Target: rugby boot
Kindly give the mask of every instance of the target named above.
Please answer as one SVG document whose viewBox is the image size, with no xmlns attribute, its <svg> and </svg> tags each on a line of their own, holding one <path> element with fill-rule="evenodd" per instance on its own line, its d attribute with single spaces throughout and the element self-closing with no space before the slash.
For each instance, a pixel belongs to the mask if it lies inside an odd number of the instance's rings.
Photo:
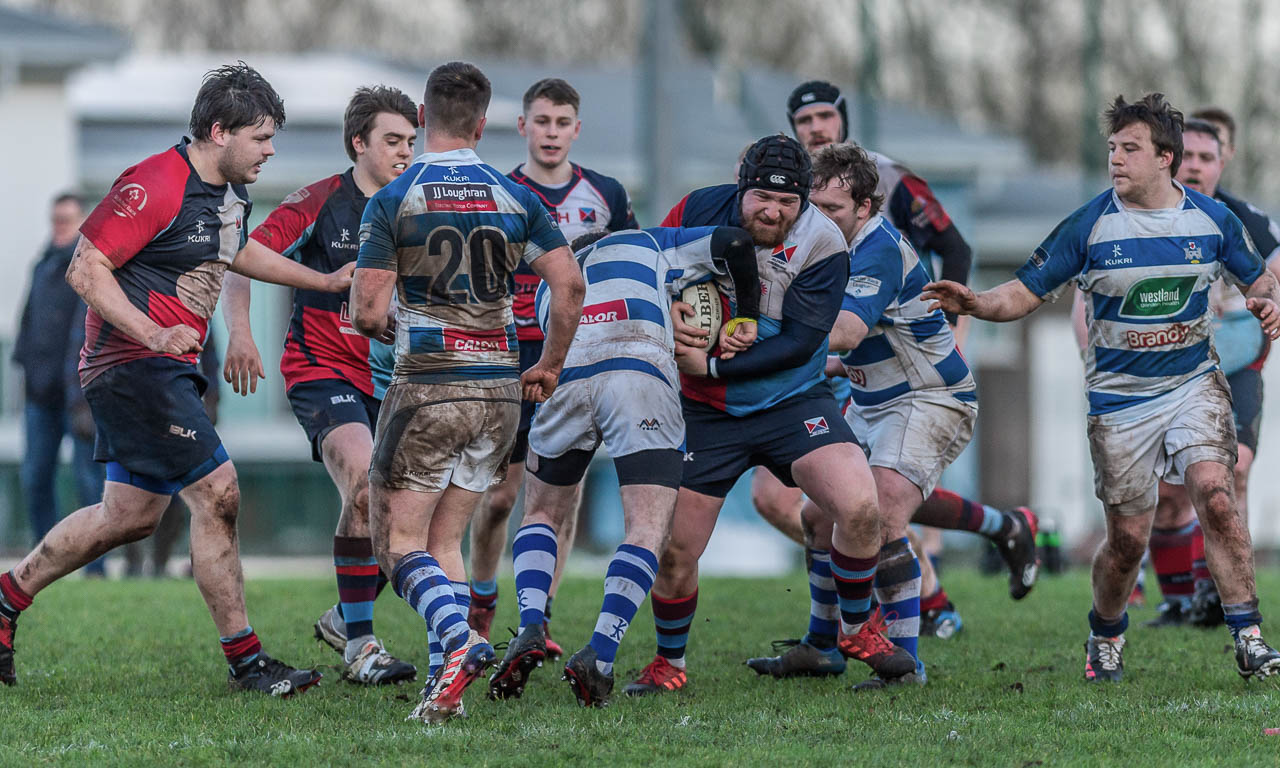
<svg viewBox="0 0 1280 768">
<path fill-rule="evenodd" d="M 1235 655 L 1238 671 L 1242 678 L 1248 679 L 1253 678 L 1264 679 L 1280 671 L 1280 652 L 1268 645 L 1263 639 L 1256 624 L 1239 631 L 1235 641 Z"/>
<path fill-rule="evenodd" d="M 15 685 L 17 681 L 14 659 L 16 624 L 16 617 L 11 618 L 0 613 L 0 683 L 11 686 Z"/>
<path fill-rule="evenodd" d="M 422 699 L 407 719 L 436 724 L 465 715 L 462 698 L 466 688 L 495 661 L 495 652 L 492 646 L 474 630 L 470 630 L 466 642 L 449 655 L 444 665 L 423 690 Z"/>
<path fill-rule="evenodd" d="M 597 654 L 591 646 L 587 645 L 571 656 L 565 665 L 562 679 L 568 682 L 580 706 L 601 708 L 607 706 L 614 684 L 613 675 L 600 672 L 597 663 Z"/>
<path fill-rule="evenodd" d="M 923 612 L 920 618 L 919 636 L 923 637 L 930 635 L 943 639 L 950 638 L 961 631 L 963 627 L 962 617 L 949 600 L 944 608 L 935 609 Z"/>
<path fill-rule="evenodd" d="M 547 645 L 542 624 L 533 624 L 526 627 L 508 643 L 504 657 L 489 679 L 488 697 L 494 700 L 520 697 L 532 671 L 541 666 L 547 655 Z"/>
<path fill-rule="evenodd" d="M 546 647 L 546 656 L 552 659 L 558 659 L 562 657 L 564 653 L 563 648 L 556 641 L 552 639 L 549 628 L 549 622 L 543 622 L 543 629 Z"/>
<path fill-rule="evenodd" d="M 1175 626 L 1182 626 L 1188 623 L 1187 611 L 1188 605 L 1185 598 L 1179 599 L 1165 600 L 1158 607 L 1158 616 L 1142 623 L 1146 627 L 1157 628 Z"/>
<path fill-rule="evenodd" d="M 772 645 L 775 651 L 787 649 L 777 656 L 750 658 L 744 663 L 760 675 L 771 675 L 776 678 L 784 678 L 800 676 L 829 676 L 842 674 L 846 667 L 846 661 L 838 648 L 820 649 L 809 643 L 807 635 L 803 640 L 794 639 L 774 641 Z"/>
<path fill-rule="evenodd" d="M 234 689 L 254 691 L 284 698 L 303 692 L 320 681 L 323 675 L 315 669 L 297 669 L 271 657 L 266 653 L 261 651 L 252 660 L 229 668 L 229 685 Z"/>
<path fill-rule="evenodd" d="M 1018 523 L 1015 531 L 1003 542 L 999 543 L 998 549 L 1009 570 L 1009 591 L 1012 599 L 1021 600 L 1030 592 L 1036 581 L 1039 563 L 1036 544 L 1037 518 L 1029 507 L 1017 507 L 1007 513 Z"/>
<path fill-rule="evenodd" d="M 341 678 L 357 684 L 371 685 L 395 684 L 416 679 L 417 670 L 414 665 L 391 656 L 377 638 L 371 635 L 359 639 L 360 648 L 351 660 L 345 660 Z"/>
<path fill-rule="evenodd" d="M 1225 620 L 1220 596 L 1215 583 L 1210 579 L 1197 581 L 1187 614 L 1187 621 L 1196 626 L 1208 628 L 1223 625 Z"/>
<path fill-rule="evenodd" d="M 919 660 L 915 660 L 913 670 L 905 674 L 896 676 L 884 676 L 876 673 L 871 677 L 852 686 L 853 692 L 862 692 L 878 690 L 882 690 L 889 687 L 909 684 L 922 685 L 927 684 L 927 676 L 924 664 Z"/>
<path fill-rule="evenodd" d="M 915 671 L 916 661 L 909 651 L 893 644 L 884 634 L 888 627 L 878 607 L 855 635 L 842 635 L 838 640 L 837 646 L 841 654 L 848 658 L 859 660 L 868 665 L 877 675 L 887 679 L 897 678 Z"/>
<path fill-rule="evenodd" d="M 490 639 L 491 628 L 496 612 L 496 594 L 493 604 L 486 606 L 477 605 L 476 599 L 473 592 L 472 601 L 467 616 L 467 624 L 482 636 L 486 641 Z"/>
<path fill-rule="evenodd" d="M 1122 654 L 1125 641 L 1123 634 L 1115 637 L 1098 637 L 1091 633 L 1085 644 L 1086 658 L 1085 679 L 1089 682 L 1103 681 L 1118 682 L 1123 679 L 1123 665 Z"/>
<path fill-rule="evenodd" d="M 325 643 L 340 654 L 345 654 L 347 642 L 345 621 L 339 613 L 339 609 L 336 604 L 325 612 L 313 625 L 315 639 Z"/>
<path fill-rule="evenodd" d="M 652 662 L 643 669 L 639 677 L 634 681 L 626 686 L 624 693 L 630 696 L 639 696 L 668 691 L 673 691 L 684 687 L 687 683 L 686 669 L 675 667 L 664 657 L 657 655 Z"/>
</svg>

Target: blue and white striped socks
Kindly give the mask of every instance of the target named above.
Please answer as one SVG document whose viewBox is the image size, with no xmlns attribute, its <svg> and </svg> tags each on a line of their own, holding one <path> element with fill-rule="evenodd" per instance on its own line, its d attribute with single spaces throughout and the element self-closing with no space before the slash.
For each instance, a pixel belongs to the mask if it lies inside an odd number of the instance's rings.
<svg viewBox="0 0 1280 768">
<path fill-rule="evenodd" d="M 518 610 L 520 614 L 520 629 L 544 622 L 548 596 L 556 564 L 557 550 L 556 532 L 547 524 L 537 523 L 520 527 L 513 541 L 512 549 Z"/>
<path fill-rule="evenodd" d="M 601 674 L 610 675 L 620 642 L 639 608 L 650 591 L 658 569 L 658 559 L 654 553 L 639 546 L 623 543 L 617 549 L 608 567 L 604 584 L 604 597 L 598 620 L 589 643 L 597 655 L 596 665 Z"/>
<path fill-rule="evenodd" d="M 405 600 L 427 623 L 429 630 L 438 638 L 443 654 L 447 655 L 463 645 L 470 633 L 465 613 L 459 609 L 453 585 L 436 560 L 426 551 L 408 553 L 397 562 L 393 570 L 392 583 L 397 594 Z"/>
<path fill-rule="evenodd" d="M 835 581 L 831 568 L 831 552 L 822 550 L 808 549 L 807 554 L 809 588 L 811 599 L 811 609 L 808 633 L 806 641 L 818 648 L 826 649 L 835 647 L 839 629 L 840 611 Z"/>
<path fill-rule="evenodd" d="M 907 537 L 888 542 L 881 548 L 874 583 L 874 591 L 888 626 L 887 634 L 892 643 L 907 650 L 918 660 L 917 652 L 920 616 L 921 573 L 918 561 Z"/>
<path fill-rule="evenodd" d="M 434 632 L 428 626 L 429 676 L 433 676 L 438 669 L 443 666 L 445 660 L 443 650 Z M 471 604 L 471 592 L 466 582 L 452 581 L 456 603 L 465 616 Z"/>
</svg>

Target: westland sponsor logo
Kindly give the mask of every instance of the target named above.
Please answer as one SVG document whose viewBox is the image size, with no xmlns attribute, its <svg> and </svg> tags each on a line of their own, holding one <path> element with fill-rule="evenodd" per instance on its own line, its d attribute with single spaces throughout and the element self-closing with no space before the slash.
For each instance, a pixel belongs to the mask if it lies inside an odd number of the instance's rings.
<svg viewBox="0 0 1280 768">
<path fill-rule="evenodd" d="M 583 308 L 580 320 L 580 325 L 587 325 L 608 322 L 613 322 L 629 318 L 625 300 L 620 299 L 587 306 Z"/>
<path fill-rule="evenodd" d="M 456 329 L 444 329 L 445 349 L 449 351 L 476 352 L 510 351 L 511 347 L 506 331 L 502 329 L 487 331 L 464 331 Z"/>
<path fill-rule="evenodd" d="M 1148 277 L 1135 283 L 1128 291 L 1118 314 L 1122 318 L 1148 318 L 1170 317 L 1179 313 L 1186 307 L 1193 293 L 1197 280 L 1195 276 Z"/>
<path fill-rule="evenodd" d="M 1184 342 L 1190 334 L 1190 327 L 1181 323 L 1151 331 L 1141 331 L 1131 330 L 1126 332 L 1126 341 L 1131 348 L 1138 349 L 1180 344 Z"/>
<path fill-rule="evenodd" d="M 497 212 L 497 207 L 492 188 L 485 184 L 428 182 L 422 185 L 426 209 L 431 212 Z"/>
</svg>

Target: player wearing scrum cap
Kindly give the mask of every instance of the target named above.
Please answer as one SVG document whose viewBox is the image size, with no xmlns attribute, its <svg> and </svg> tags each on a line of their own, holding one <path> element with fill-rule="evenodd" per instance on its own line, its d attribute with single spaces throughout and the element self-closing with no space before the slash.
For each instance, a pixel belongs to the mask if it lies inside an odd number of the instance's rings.
<svg viewBox="0 0 1280 768">
<path fill-rule="evenodd" d="M 808 203 L 812 164 L 800 143 L 776 134 L 761 139 L 749 149 L 740 166 L 738 184 L 699 189 L 686 196 L 669 213 L 664 226 L 732 225 L 746 228 L 755 243 L 762 289 L 758 343 L 729 359 L 705 352 L 698 334 L 689 334 L 682 323 L 675 323 L 687 444 L 672 533 L 651 595 L 658 640 L 658 655 L 626 690 L 631 695 L 678 689 L 686 684 L 685 649 L 697 602 L 698 560 L 707 544 L 726 493 L 752 465 L 768 466 L 788 484 L 797 485 L 834 520 L 832 563 L 844 631 L 853 635 L 867 619 L 880 541 L 879 517 L 870 469 L 839 409 L 824 374 L 828 334 L 838 314 L 849 270 L 846 242 L 836 226 Z M 915 671 L 911 655 L 887 642 L 864 660 L 889 677 Z M 832 632 L 826 640 L 814 638 L 832 674 L 845 667 Z"/>
</svg>

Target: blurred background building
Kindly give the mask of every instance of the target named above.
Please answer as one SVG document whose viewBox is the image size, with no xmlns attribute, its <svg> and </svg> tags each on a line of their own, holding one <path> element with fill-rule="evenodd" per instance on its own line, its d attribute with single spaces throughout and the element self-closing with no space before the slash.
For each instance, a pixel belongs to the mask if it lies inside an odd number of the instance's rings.
<svg viewBox="0 0 1280 768">
<path fill-rule="evenodd" d="M 289 120 L 253 193 L 255 226 L 290 191 L 348 166 L 341 144 L 341 113 L 356 86 L 383 82 L 418 97 L 430 68 L 454 57 L 474 61 L 490 76 L 495 94 L 480 155 L 504 171 L 524 160 L 525 144 L 514 128 L 522 93 L 538 77 L 563 76 L 581 92 L 583 129 L 571 159 L 620 179 L 631 193 L 641 225 L 653 225 L 689 189 L 729 181 L 740 149 L 766 132 L 789 131 L 783 105 L 795 83 L 816 77 L 832 79 L 850 96 L 851 137 L 910 166 L 929 182 L 975 251 L 974 283 L 984 287 L 1004 281 L 1060 219 L 1105 186 L 1105 148 L 1095 118 L 1113 94 L 1162 90 L 1187 110 L 1213 102 L 1234 111 L 1241 123 L 1238 156 L 1224 183 L 1261 202 L 1280 199 L 1280 183 L 1259 160 L 1278 148 L 1275 95 L 1255 86 L 1280 53 L 1261 44 L 1280 24 L 1280 10 L 1251 0 L 1216 3 L 1092 0 L 1066 6 L 1042 0 L 843 0 L 828 3 L 690 0 L 543 0 L 536 16 L 519 0 L 437 0 L 407 5 L 382 0 L 285 0 L 275 3 L 132 0 L 9 0 L 0 6 L 0 141 L 3 145 L 0 227 L 9 244 L 0 255 L 0 297 L 11 310 L 0 314 L 0 552 L 22 549 L 27 542 L 16 469 L 23 448 L 18 418 L 22 390 L 8 356 L 30 266 L 46 238 L 47 203 L 61 190 L 78 189 L 92 207 L 122 169 L 179 141 L 203 72 L 239 58 L 259 69 L 284 97 Z M 1101 526 L 1086 445 L 1082 371 L 1063 300 L 1017 325 L 974 324 L 964 351 L 977 370 L 981 407 L 978 438 L 945 478 L 947 487 L 997 506 L 1031 505 L 1057 523 L 1067 546 L 1087 541 Z M 251 554 L 327 552 L 338 499 L 289 410 L 276 367 L 290 310 L 287 290 L 257 284 L 253 295 L 254 331 L 269 377 L 257 394 L 243 400 L 225 389 L 219 430 L 240 471 L 244 490 L 243 548 Z M 1280 420 L 1264 411 L 1261 464 L 1253 479 L 1251 522 L 1258 545 L 1280 548 L 1280 478 L 1264 471 Z M 744 486 L 737 488 L 724 515 L 730 531 L 782 568 L 795 550 L 756 521 Z M 605 461 L 593 469 L 594 491 L 585 535 L 610 548 L 622 532 L 611 466 Z M 1273 364 L 1265 374 L 1275 392 L 1280 374 Z"/>
</svg>

